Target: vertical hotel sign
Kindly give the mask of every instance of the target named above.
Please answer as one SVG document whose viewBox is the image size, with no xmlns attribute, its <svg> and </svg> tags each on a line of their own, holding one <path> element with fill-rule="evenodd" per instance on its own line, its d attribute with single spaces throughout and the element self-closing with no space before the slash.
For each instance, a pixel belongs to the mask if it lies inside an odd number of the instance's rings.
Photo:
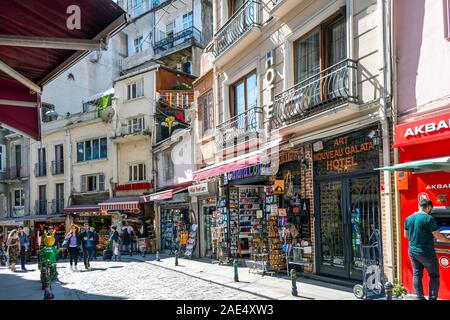
<svg viewBox="0 0 450 320">
<path fill-rule="evenodd" d="M 350 133 L 346 135 L 333 138 L 323 142 L 323 148 L 313 153 L 314 173 L 317 175 L 328 175 L 354 172 L 360 170 L 370 170 L 378 167 L 379 161 L 379 151 L 380 139 L 377 133 L 377 127 L 372 127 L 367 129 Z"/>
</svg>

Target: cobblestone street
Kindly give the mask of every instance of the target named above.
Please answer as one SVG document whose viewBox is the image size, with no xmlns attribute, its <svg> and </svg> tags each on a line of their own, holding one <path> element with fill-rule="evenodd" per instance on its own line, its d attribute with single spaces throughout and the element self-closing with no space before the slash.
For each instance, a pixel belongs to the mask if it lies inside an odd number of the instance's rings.
<svg viewBox="0 0 450 320">
<path fill-rule="evenodd" d="M 59 278 L 65 297 L 56 297 L 57 299 L 76 300 L 130 299 L 134 300 L 157 299 L 231 299 L 262 299 L 257 296 L 195 278 L 176 272 L 141 262 L 113 262 L 93 261 L 91 271 L 84 270 L 83 264 L 79 265 L 79 271 L 71 271 L 67 262 L 58 263 Z M 36 271 L 36 286 L 38 286 L 38 275 Z M 30 268 L 37 269 L 37 265 L 31 265 Z"/>
</svg>

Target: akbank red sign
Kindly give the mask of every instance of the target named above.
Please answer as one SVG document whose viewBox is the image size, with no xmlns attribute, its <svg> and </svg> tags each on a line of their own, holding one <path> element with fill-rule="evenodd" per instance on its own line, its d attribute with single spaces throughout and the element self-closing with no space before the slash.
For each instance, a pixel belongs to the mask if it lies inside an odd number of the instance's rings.
<svg viewBox="0 0 450 320">
<path fill-rule="evenodd" d="M 396 135 L 396 139 L 394 147 L 401 147 L 409 144 L 413 144 L 429 142 L 445 139 L 450 139 L 450 113 L 441 115 L 410 123 L 398 125 L 395 129 Z"/>
</svg>

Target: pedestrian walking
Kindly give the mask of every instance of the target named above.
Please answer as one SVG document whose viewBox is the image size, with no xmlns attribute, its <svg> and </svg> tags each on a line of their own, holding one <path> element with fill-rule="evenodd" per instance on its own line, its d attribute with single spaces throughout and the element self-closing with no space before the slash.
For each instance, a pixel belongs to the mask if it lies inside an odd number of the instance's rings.
<svg viewBox="0 0 450 320">
<path fill-rule="evenodd" d="M 409 255 L 413 268 L 413 282 L 418 300 L 425 300 L 422 281 L 424 268 L 427 269 L 430 278 L 429 283 L 429 300 L 437 300 L 440 284 L 439 265 L 434 246 L 434 239 L 443 242 L 450 243 L 450 240 L 440 233 L 438 226 L 435 220 L 431 215 L 433 204 L 431 200 L 425 199 L 419 200 L 419 210 L 410 216 L 405 220 L 404 231 L 404 236 L 408 238 L 409 244 Z"/>
<path fill-rule="evenodd" d="M 89 227 L 89 223 L 85 223 L 84 226 L 84 231 L 79 234 L 79 239 L 82 245 L 83 250 L 83 254 L 84 264 L 87 271 L 90 267 L 90 263 L 91 259 L 92 261 L 94 242 L 94 236 L 92 232 Z"/>
<path fill-rule="evenodd" d="M 66 241 L 69 254 L 70 264 L 70 269 L 73 270 L 73 265 L 75 270 L 79 270 L 77 268 L 78 257 L 79 251 L 79 246 L 80 242 L 78 236 L 79 238 L 79 228 L 76 224 L 72 224 L 71 229 L 66 235 L 64 239 L 64 243 Z"/>
<path fill-rule="evenodd" d="M 24 230 L 24 228 L 25 227 L 21 226 L 19 228 L 19 236 L 20 252 L 21 266 L 21 270 L 26 271 L 27 271 L 26 266 L 25 268 L 26 258 L 26 253 L 28 252 L 29 248 L 29 244 L 28 237 Z"/>
<path fill-rule="evenodd" d="M 18 231 L 14 228 L 9 234 L 7 242 L 7 253 L 9 260 L 9 269 L 14 272 L 17 271 L 15 267 L 20 250 L 20 245 Z"/>
<path fill-rule="evenodd" d="M 123 244 L 126 252 L 128 252 L 130 256 L 132 256 L 131 239 L 131 232 L 132 228 L 128 226 L 128 224 L 125 220 L 124 225 L 124 227 L 122 227 L 123 237 Z"/>
<path fill-rule="evenodd" d="M 99 236 L 97 232 L 96 232 L 94 227 L 91 227 L 90 229 L 94 236 L 94 240 L 93 255 L 93 260 L 96 260 L 97 252 L 97 246 L 99 243 Z"/>
<path fill-rule="evenodd" d="M 113 225 L 112 227 L 111 225 L 111 231 L 109 240 L 110 242 L 112 253 L 112 257 L 114 260 L 115 261 L 121 261 L 120 244 L 120 236 L 118 231 L 117 230 L 117 226 Z"/>
</svg>

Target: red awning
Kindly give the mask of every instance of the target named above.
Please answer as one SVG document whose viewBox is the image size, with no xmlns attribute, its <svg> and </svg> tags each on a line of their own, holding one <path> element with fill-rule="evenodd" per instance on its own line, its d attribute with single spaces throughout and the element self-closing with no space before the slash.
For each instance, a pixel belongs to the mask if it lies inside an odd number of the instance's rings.
<svg viewBox="0 0 450 320">
<path fill-rule="evenodd" d="M 106 49 L 107 38 L 119 31 L 126 25 L 127 15 L 119 6 L 110 0 L 19 0 L 1 0 L 0 5 L 0 120 L 1 125 L 36 139 L 40 139 L 39 113 L 40 107 L 40 96 L 43 86 L 85 56 L 89 51 Z M 69 28 L 72 16 L 79 14 L 80 20 L 80 27 Z"/>
<path fill-rule="evenodd" d="M 173 194 L 180 192 L 187 189 L 187 188 L 193 184 L 193 181 L 189 181 L 187 182 L 174 185 L 170 185 L 160 189 L 158 192 L 143 196 L 144 202 L 148 202 L 165 200 L 173 198 Z"/>
<path fill-rule="evenodd" d="M 102 203 L 98 204 L 100 208 L 101 211 L 135 211 L 139 210 L 140 212 L 140 206 L 139 204 L 144 202 L 144 200 L 143 196 L 132 196 L 130 197 L 118 197 L 110 199 Z"/>
<path fill-rule="evenodd" d="M 261 163 L 264 154 L 262 153 L 269 149 L 277 147 L 280 145 L 281 139 L 277 139 L 269 142 L 264 146 L 258 150 L 244 155 L 220 162 L 205 168 L 197 171 L 193 173 L 193 180 L 201 180 L 227 173 L 233 171 L 237 170 Z"/>
</svg>

